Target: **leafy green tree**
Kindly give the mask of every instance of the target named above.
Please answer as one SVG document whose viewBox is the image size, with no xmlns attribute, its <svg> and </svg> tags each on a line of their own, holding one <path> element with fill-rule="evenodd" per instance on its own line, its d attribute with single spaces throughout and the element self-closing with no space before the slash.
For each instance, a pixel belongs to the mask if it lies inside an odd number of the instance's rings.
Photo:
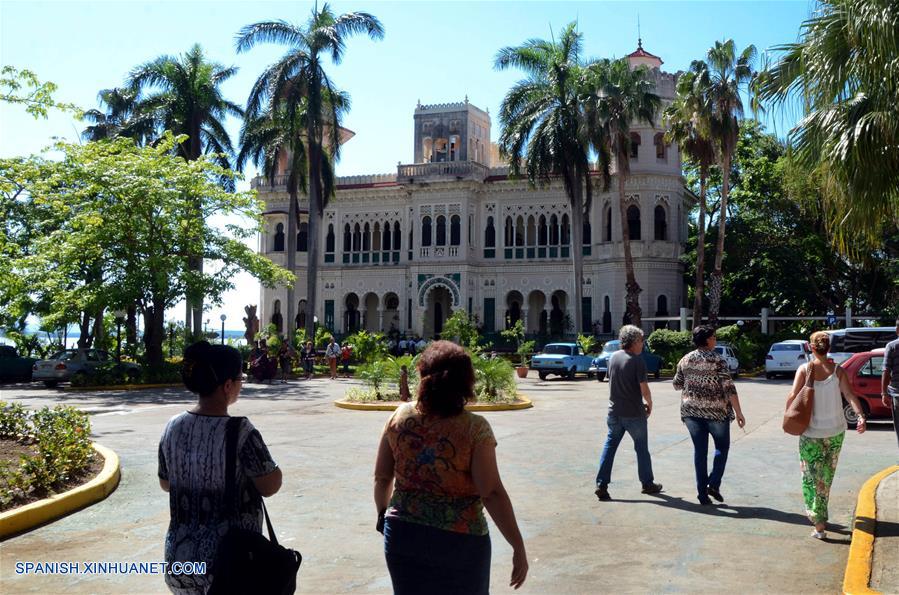
<svg viewBox="0 0 899 595">
<path fill-rule="evenodd" d="M 893 0 L 818 0 L 814 15 L 802 24 L 799 41 L 774 47 L 776 61 L 763 71 L 756 88 L 761 99 L 776 107 L 805 115 L 790 133 L 792 155 L 804 169 L 812 170 L 820 185 L 821 207 L 829 233 L 843 253 L 863 254 L 878 248 L 899 221 L 899 78 L 899 4 Z"/>
<path fill-rule="evenodd" d="M 595 88 L 585 85 L 588 63 L 582 59 L 582 34 L 577 31 L 577 22 L 572 22 L 561 30 L 558 40 L 531 39 L 516 47 L 506 47 L 499 50 L 494 60 L 494 68 L 498 70 L 513 68 L 523 71 L 525 78 L 517 82 L 506 94 L 501 105 L 499 117 L 502 128 L 499 140 L 500 153 L 507 159 L 513 176 L 520 176 L 523 160 L 527 179 L 532 186 L 545 186 L 561 176 L 571 212 L 571 251 L 574 273 L 574 288 L 575 325 L 578 330 L 583 328 L 582 300 L 583 270 L 583 254 L 582 250 L 584 219 L 592 204 L 593 187 L 589 177 L 591 148 L 602 156 L 607 156 L 606 141 L 601 137 L 602 127 L 589 119 L 583 108 L 585 99 L 594 97 Z M 604 182 L 608 186 L 608 171 L 604 168 Z"/>
<path fill-rule="evenodd" d="M 8 64 L 0 69 L 0 102 L 24 106 L 25 110 L 36 119 L 41 118 L 46 119 L 51 109 L 58 109 L 80 116 L 81 112 L 74 104 L 62 103 L 55 100 L 53 96 L 58 87 L 52 82 L 41 82 L 35 73 L 26 69 L 20 70 Z"/>
<path fill-rule="evenodd" d="M 710 171 L 716 160 L 714 144 L 710 136 L 710 129 L 712 110 L 709 100 L 706 77 L 700 76 L 707 68 L 703 62 L 694 60 L 689 71 L 680 76 L 677 85 L 677 98 L 665 111 L 664 115 L 668 128 L 666 140 L 676 142 L 688 162 L 698 170 L 699 180 L 698 231 L 696 257 L 696 270 L 694 286 L 693 327 L 701 325 L 703 305 L 705 266 L 705 242 L 708 182 Z"/>
<path fill-rule="evenodd" d="M 206 157 L 188 163 L 172 151 L 187 139 L 166 133 L 156 147 L 138 147 L 128 138 L 82 145 L 59 143 L 53 149 L 63 156 L 58 162 L 33 157 L 26 166 L 17 161 L 4 166 L 25 168 L 24 177 L 17 170 L 0 174 L 23 179 L 26 190 L 36 205 L 51 207 L 51 212 L 64 222 L 51 233 L 33 238 L 29 251 L 15 267 L 25 276 L 27 286 L 54 296 L 48 318 L 63 317 L 72 310 L 102 315 L 102 307 L 114 307 L 136 300 L 144 320 L 144 342 L 146 358 L 151 369 L 161 369 L 165 337 L 164 312 L 190 293 L 202 293 L 219 302 L 223 293 L 233 286 L 231 279 L 238 270 L 247 270 L 267 285 L 289 282 L 293 277 L 240 241 L 257 233 L 261 206 L 251 193 L 229 193 L 213 180 L 235 175 Z M 212 215 L 241 216 L 258 225 L 228 225 L 226 233 L 205 223 Z M 183 267 L 185 255 L 195 253 L 214 263 L 213 272 L 197 274 Z M 193 223 L 199 205 L 202 225 Z"/>
<path fill-rule="evenodd" d="M 326 2 L 319 11 L 317 4 L 305 26 L 295 25 L 282 20 L 260 22 L 243 27 L 237 35 L 237 52 L 247 51 L 260 43 L 276 43 L 289 46 L 287 53 L 263 72 L 254 84 L 247 102 L 247 112 L 254 116 L 283 109 L 287 114 L 283 121 L 292 125 L 295 117 L 304 112 L 304 123 L 309 207 L 306 300 L 306 334 L 312 336 L 316 310 L 321 217 L 327 202 L 334 192 L 334 162 L 339 159 L 340 143 L 340 122 L 349 105 L 349 97 L 336 88 L 324 67 L 325 55 L 336 65 L 341 62 L 348 38 L 357 34 L 365 34 L 375 41 L 383 38 L 383 27 L 376 17 L 364 12 L 355 12 L 336 16 Z M 288 326 L 293 324 L 292 310 L 293 300 L 288 303 Z"/>
<path fill-rule="evenodd" d="M 137 113 L 145 117 L 150 114 L 158 124 L 158 133 L 167 130 L 183 138 L 176 149 L 185 160 L 194 161 L 207 154 L 226 170 L 231 168 L 234 153 L 230 137 L 224 126 L 225 116 L 243 117 L 243 109 L 222 95 L 221 86 L 237 73 L 237 68 L 208 61 L 200 45 L 196 43 L 182 56 L 163 55 L 138 66 L 130 73 L 128 82 L 130 90 L 138 96 Z M 195 336 L 202 331 L 204 294 L 188 294 L 186 301 L 186 326 Z M 190 254 L 188 258 L 188 269 L 198 275 L 203 274 L 203 258 L 198 254 Z M 219 179 L 227 189 L 233 189 L 233 177 L 226 175 Z M 191 220 L 197 225 L 201 225 L 199 204 Z"/>
<path fill-rule="evenodd" d="M 627 313 L 630 323 L 639 327 L 642 323 L 642 313 L 639 303 L 640 288 L 635 275 L 627 218 L 627 207 L 625 189 L 630 172 L 630 126 L 637 122 L 646 122 L 652 126 L 656 114 L 661 106 L 661 99 L 654 92 L 654 84 L 648 77 L 648 70 L 644 65 L 632 70 L 626 58 L 613 61 L 602 60 L 589 67 L 588 80 L 596 92 L 590 95 L 586 104 L 588 113 L 593 113 L 602 126 L 601 140 L 608 144 L 608 152 L 614 159 L 619 195 L 619 208 L 626 277 L 626 295 Z"/>
<path fill-rule="evenodd" d="M 441 337 L 452 340 L 474 352 L 478 352 L 482 349 L 478 346 L 480 338 L 477 323 L 477 318 L 463 310 L 456 310 L 444 323 L 443 329 L 441 333 Z"/>
<path fill-rule="evenodd" d="M 744 111 L 741 92 L 748 89 L 755 74 L 753 66 L 756 56 L 756 48 L 751 44 L 738 54 L 733 39 L 716 41 L 714 46 L 708 50 L 705 63 L 696 63 L 699 67 L 696 72 L 707 95 L 706 101 L 711 105 L 710 131 L 722 176 L 719 211 L 719 222 L 714 267 L 711 277 L 709 320 L 711 324 L 717 326 L 721 303 L 727 210 L 731 168 L 739 134 L 740 124 Z"/>
</svg>

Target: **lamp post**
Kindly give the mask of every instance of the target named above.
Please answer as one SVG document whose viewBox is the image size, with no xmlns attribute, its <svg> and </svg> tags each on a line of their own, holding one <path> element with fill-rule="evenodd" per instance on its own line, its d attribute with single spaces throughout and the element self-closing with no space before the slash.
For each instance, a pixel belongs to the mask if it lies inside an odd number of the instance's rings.
<svg viewBox="0 0 899 595">
<path fill-rule="evenodd" d="M 221 323 L 221 344 L 224 345 L 225 343 L 225 324 L 226 316 L 223 312 L 220 317 Z"/>
<path fill-rule="evenodd" d="M 117 335 L 117 340 L 116 357 L 117 363 L 121 364 L 121 326 L 126 316 L 126 312 L 121 309 L 114 311 L 114 316 L 116 321 Z"/>
<path fill-rule="evenodd" d="M 209 319 L 205 319 L 204 324 L 204 334 L 205 336 L 208 332 Z"/>
</svg>

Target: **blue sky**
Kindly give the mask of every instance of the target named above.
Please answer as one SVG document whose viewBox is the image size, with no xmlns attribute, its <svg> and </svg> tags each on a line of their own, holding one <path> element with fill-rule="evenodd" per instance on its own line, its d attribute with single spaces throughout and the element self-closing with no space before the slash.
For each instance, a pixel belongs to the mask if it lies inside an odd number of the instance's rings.
<svg viewBox="0 0 899 595">
<path fill-rule="evenodd" d="M 491 66 L 497 49 L 535 37 L 546 38 L 572 20 L 578 19 L 588 57 L 620 57 L 636 49 L 638 14 L 644 48 L 664 59 L 663 69 L 672 73 L 686 68 L 692 59 L 701 58 L 716 39 L 733 38 L 740 49 L 753 42 L 760 52 L 772 46 L 796 40 L 801 22 L 808 16 L 814 4 L 806 0 L 783 2 L 564 2 L 368 1 L 331 2 L 335 12 L 366 11 L 378 16 L 385 29 L 385 40 L 376 43 L 360 36 L 349 41 L 344 62 L 329 69 L 338 85 L 352 95 L 352 109 L 344 124 L 357 135 L 344 146 L 338 175 L 390 172 L 412 159 L 412 115 L 416 104 L 460 101 L 467 95 L 471 102 L 495 115 L 506 90 L 519 76 L 514 72 L 495 72 Z M 0 0 L 0 63 L 28 69 L 59 86 L 58 99 L 87 108 L 95 107 L 99 89 L 121 85 L 126 74 L 135 66 L 159 55 L 184 53 L 193 43 L 200 43 L 212 60 L 241 69 L 224 87 L 225 96 L 242 105 L 253 81 L 264 68 L 284 52 L 279 46 L 260 46 L 239 56 L 233 48 L 234 35 L 243 25 L 272 18 L 305 23 L 313 2 L 230 2 L 216 1 L 144 2 L 133 1 L 71 2 L 19 2 Z M 0 157 L 39 152 L 54 136 L 74 140 L 83 125 L 58 113 L 45 121 L 35 121 L 19 109 L 0 105 Z M 208 312 L 215 321 L 223 310 L 229 319 L 228 328 L 239 328 L 244 304 L 258 302 L 258 287 L 250 277 L 236 278 L 237 290 L 227 295 L 225 308 Z M 240 123 L 233 120 L 228 128 L 236 138 Z M 495 140 L 499 132 L 495 120 L 491 134 Z"/>
</svg>

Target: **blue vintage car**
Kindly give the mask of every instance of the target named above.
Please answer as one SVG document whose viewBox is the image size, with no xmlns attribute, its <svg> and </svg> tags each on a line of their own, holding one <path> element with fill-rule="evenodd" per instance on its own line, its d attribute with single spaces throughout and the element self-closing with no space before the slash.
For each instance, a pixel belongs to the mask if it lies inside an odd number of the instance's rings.
<svg viewBox="0 0 899 595">
<path fill-rule="evenodd" d="M 544 380 L 551 374 L 562 376 L 573 380 L 576 373 L 584 373 L 591 377 L 593 375 L 589 370 L 592 360 L 591 356 L 585 354 L 577 343 L 552 343 L 546 345 L 541 352 L 533 357 L 531 361 L 531 369 L 536 370 L 540 379 Z"/>
<path fill-rule="evenodd" d="M 598 381 L 602 382 L 605 378 L 608 372 L 608 363 L 609 359 L 614 352 L 621 349 L 619 340 L 612 340 L 605 344 L 601 353 L 593 359 L 589 371 L 596 376 Z M 655 378 L 659 379 L 662 362 L 661 357 L 648 351 L 645 344 L 641 355 L 649 374 L 653 374 Z"/>
</svg>

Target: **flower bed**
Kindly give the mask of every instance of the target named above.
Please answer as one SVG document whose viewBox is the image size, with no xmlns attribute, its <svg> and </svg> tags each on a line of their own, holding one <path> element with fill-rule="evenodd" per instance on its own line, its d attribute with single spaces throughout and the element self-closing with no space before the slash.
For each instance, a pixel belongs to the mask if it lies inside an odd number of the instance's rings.
<svg viewBox="0 0 899 595">
<path fill-rule="evenodd" d="M 95 455 L 90 438 L 91 431 L 89 418 L 86 414 L 72 407 L 60 406 L 52 408 L 46 407 L 31 413 L 19 404 L 0 402 L 0 512 L 68 489 L 97 474 L 102 467 L 103 461 Z"/>
</svg>

